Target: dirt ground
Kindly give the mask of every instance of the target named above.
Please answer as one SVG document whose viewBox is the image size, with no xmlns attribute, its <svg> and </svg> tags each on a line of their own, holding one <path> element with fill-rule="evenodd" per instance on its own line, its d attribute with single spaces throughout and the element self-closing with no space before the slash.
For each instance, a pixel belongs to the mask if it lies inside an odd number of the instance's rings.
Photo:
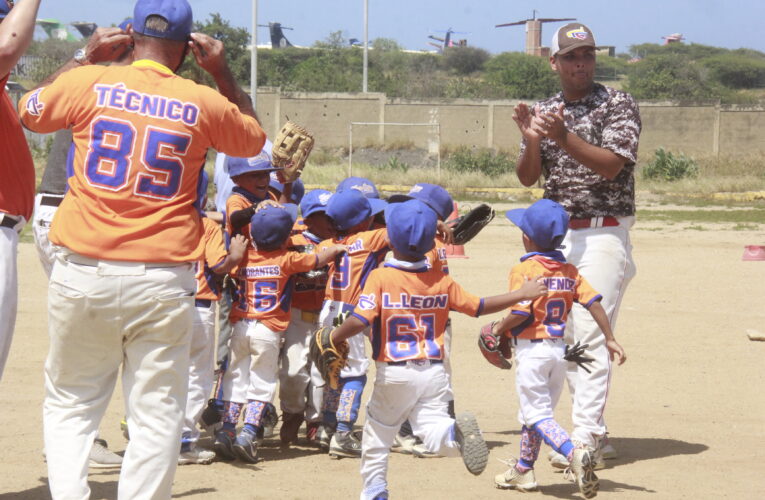
<svg viewBox="0 0 765 500">
<path fill-rule="evenodd" d="M 745 244 L 765 244 L 765 226 L 746 232 L 708 226 L 704 231 L 684 229 L 679 225 L 660 227 L 655 222 L 634 228 L 632 234 L 638 273 L 626 295 L 615 334 L 629 354 L 629 362 L 616 369 L 607 415 L 612 442 L 621 455 L 600 472 L 600 498 L 640 499 L 713 498 L 761 499 L 765 490 L 765 368 L 765 342 L 750 342 L 745 334 L 747 328 L 765 330 L 765 262 L 741 261 Z M 459 459 L 419 459 L 395 454 L 390 458 L 389 487 L 394 498 L 500 499 L 514 497 L 521 493 L 494 489 L 493 476 L 505 468 L 498 460 L 518 455 L 519 427 L 515 417 L 518 406 L 512 372 L 501 372 L 483 361 L 475 345 L 475 333 L 486 320 L 454 315 L 454 366 L 457 409 L 474 411 L 492 452 L 486 473 L 477 478 L 467 473 Z M 0 499 L 27 500 L 49 498 L 46 469 L 42 456 L 41 406 L 43 395 L 42 367 L 47 348 L 46 283 L 32 243 L 20 245 L 20 302 L 15 338 L 0 389 L 3 408 L 0 412 Z M 173 495 L 180 498 L 285 499 L 357 498 L 360 490 L 359 461 L 348 459 L 335 461 L 303 445 L 282 450 L 273 439 L 260 448 L 263 461 L 255 466 L 218 462 L 211 465 L 178 467 Z M 469 290 L 484 296 L 505 290 L 507 273 L 522 252 L 518 230 L 499 217 L 465 249 L 469 259 L 450 261 L 451 274 Z M 545 446 L 536 471 L 541 491 L 532 495 L 566 499 L 580 497 L 575 487 L 547 465 Z M 126 445 L 119 428 L 123 401 L 118 388 L 100 429 L 114 451 L 123 452 Z M 92 471 L 90 478 L 94 498 L 116 498 L 118 471 Z M 565 395 L 556 413 L 560 423 L 570 429 L 570 403 Z"/>
</svg>

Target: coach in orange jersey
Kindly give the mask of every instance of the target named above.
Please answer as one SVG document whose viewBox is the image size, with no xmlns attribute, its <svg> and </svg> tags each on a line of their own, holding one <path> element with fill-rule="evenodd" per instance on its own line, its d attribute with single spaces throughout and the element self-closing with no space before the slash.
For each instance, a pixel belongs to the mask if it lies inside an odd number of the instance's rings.
<svg viewBox="0 0 765 500">
<path fill-rule="evenodd" d="M 75 146 L 73 175 L 69 180 L 69 189 L 53 220 L 50 241 L 59 246 L 48 289 L 50 346 L 45 368 L 44 429 L 50 488 L 53 498 L 88 498 L 87 464 L 90 447 L 113 390 L 121 366 L 127 420 L 131 439 L 126 449 L 118 489 L 118 499 L 169 499 L 178 456 L 188 380 L 189 342 L 195 287 L 193 263 L 203 255 L 203 227 L 195 204 L 200 173 L 208 147 L 245 158 L 259 153 L 266 136 L 254 118 L 251 103 L 236 85 L 226 63 L 220 41 L 192 32 L 192 12 L 187 0 L 137 0 L 131 29 L 114 37 L 114 48 L 134 44 L 135 63 L 128 66 L 90 66 L 86 53 L 74 58 L 84 66 L 65 72 L 49 84 L 29 93 L 18 103 L 22 120 L 28 128 L 42 133 L 71 127 Z M 199 65 L 213 76 L 221 93 L 174 75 L 190 50 Z"/>
<path fill-rule="evenodd" d="M 34 164 L 14 107 L 5 89 L 11 71 L 32 40 L 37 12 L 41 0 L 27 0 L 12 9 L 13 3 L 6 0 L 0 0 L 0 180 L 0 258 L 0 380 L 8 355 L 15 325 L 18 297 L 16 256 L 20 232 L 26 222 L 31 219 L 34 199 L 35 177 Z"/>
</svg>

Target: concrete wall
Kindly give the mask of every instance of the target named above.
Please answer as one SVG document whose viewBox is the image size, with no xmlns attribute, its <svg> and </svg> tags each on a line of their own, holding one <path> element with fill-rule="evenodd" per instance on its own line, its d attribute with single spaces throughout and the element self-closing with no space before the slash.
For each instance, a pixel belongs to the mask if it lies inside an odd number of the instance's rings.
<svg viewBox="0 0 765 500">
<path fill-rule="evenodd" d="M 304 125 L 316 134 L 318 148 L 348 147 L 350 122 L 364 122 L 376 125 L 353 125 L 353 148 L 374 145 L 408 145 L 431 150 L 439 137 L 437 127 L 388 125 L 379 125 L 375 123 L 404 123 L 439 124 L 441 147 L 473 146 L 509 150 L 517 149 L 521 136 L 511 117 L 517 101 L 477 101 L 461 99 L 423 102 L 387 98 L 381 94 L 343 94 L 297 93 L 283 94 L 270 90 L 258 94 L 258 113 L 269 135 L 274 135 L 281 124 L 289 118 Z M 643 127 L 640 149 L 643 154 L 649 154 L 658 147 L 690 154 L 741 154 L 765 152 L 765 109 L 743 109 L 715 106 L 694 106 L 640 102 Z"/>
</svg>

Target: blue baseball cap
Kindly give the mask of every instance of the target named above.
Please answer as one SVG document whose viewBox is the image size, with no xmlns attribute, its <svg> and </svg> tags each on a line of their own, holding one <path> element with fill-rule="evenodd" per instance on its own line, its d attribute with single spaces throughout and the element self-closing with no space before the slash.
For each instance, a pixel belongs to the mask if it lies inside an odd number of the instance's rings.
<svg viewBox="0 0 765 500">
<path fill-rule="evenodd" d="M 118 26 L 121 30 L 126 31 L 128 26 L 133 24 L 133 20 L 132 18 L 128 18 L 121 22 Z"/>
<path fill-rule="evenodd" d="M 385 217 L 390 244 L 396 251 L 408 257 L 419 260 L 423 259 L 426 253 L 432 249 L 435 245 L 437 218 L 436 213 L 424 203 L 415 199 L 399 203 L 389 204 L 385 210 Z"/>
<path fill-rule="evenodd" d="M 12 5 L 6 0 L 0 0 L 0 19 L 2 19 L 6 17 L 12 8 Z"/>
<path fill-rule="evenodd" d="M 247 173 L 259 171 L 269 172 L 281 169 L 274 166 L 271 162 L 271 157 L 265 152 L 261 151 L 258 155 L 248 158 L 226 156 L 226 162 L 229 174 L 231 178 Z"/>
<path fill-rule="evenodd" d="M 361 191 L 354 189 L 348 189 L 344 191 L 335 193 L 330 199 L 327 205 L 326 213 L 333 221 L 338 230 L 343 231 L 348 229 L 360 223 L 366 219 L 384 210 L 387 203 L 382 200 L 371 198 L 366 198 Z"/>
<path fill-rule="evenodd" d="M 292 184 L 292 192 L 290 198 L 293 203 L 299 205 L 305 193 L 305 189 L 304 184 L 301 179 L 296 179 Z M 274 189 L 281 193 L 283 192 L 284 188 L 284 184 L 278 181 L 275 171 L 271 171 L 269 186 Z"/>
<path fill-rule="evenodd" d="M 290 235 L 295 222 L 297 218 L 297 206 L 293 204 L 286 204 L 280 207 L 268 205 L 255 213 L 252 217 L 250 222 L 252 239 L 258 248 L 264 250 L 272 250 L 281 246 L 287 239 Z"/>
<path fill-rule="evenodd" d="M 186 41 L 192 31 L 193 19 L 192 9 L 187 0 L 138 0 L 134 9 L 133 22 L 133 31 L 148 36 L 177 41 Z M 163 33 L 146 27 L 145 23 L 147 18 L 154 15 L 160 16 L 168 21 L 168 29 Z"/>
<path fill-rule="evenodd" d="M 544 250 L 552 250 L 559 247 L 568 230 L 569 216 L 561 204 L 548 199 L 541 199 L 525 209 L 513 209 L 506 212 L 506 217 L 517 226 L 537 245 Z"/>
<path fill-rule="evenodd" d="M 336 189 L 336 194 L 351 189 L 358 190 L 368 198 L 373 198 L 380 199 L 379 193 L 374 183 L 368 179 L 360 177 L 348 177 L 339 183 Z"/>
<path fill-rule="evenodd" d="M 446 189 L 438 185 L 427 183 L 416 183 L 407 195 L 394 195 L 387 199 L 389 203 L 397 203 L 412 199 L 416 199 L 422 202 L 435 211 L 437 216 L 440 220 L 445 221 L 454 210 L 454 203 L 452 198 L 449 194 Z"/>
<path fill-rule="evenodd" d="M 303 219 L 304 218 L 308 217 L 314 213 L 321 212 L 326 212 L 328 203 L 333 195 L 330 191 L 321 189 L 314 189 L 306 194 L 300 202 L 300 208 Z"/>
</svg>

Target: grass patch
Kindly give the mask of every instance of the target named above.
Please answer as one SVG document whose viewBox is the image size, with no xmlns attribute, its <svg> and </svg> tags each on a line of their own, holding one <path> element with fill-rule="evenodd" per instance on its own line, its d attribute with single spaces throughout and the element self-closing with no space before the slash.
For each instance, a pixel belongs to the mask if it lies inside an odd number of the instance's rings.
<svg viewBox="0 0 765 500">
<path fill-rule="evenodd" d="M 721 210 L 716 209 L 704 210 L 638 210 L 637 216 L 640 221 L 659 221 L 671 223 L 683 222 L 684 223 L 733 223 L 739 225 L 750 225 L 747 229 L 758 227 L 752 224 L 760 224 L 765 223 L 765 209 L 761 208 L 745 209 Z"/>
</svg>

